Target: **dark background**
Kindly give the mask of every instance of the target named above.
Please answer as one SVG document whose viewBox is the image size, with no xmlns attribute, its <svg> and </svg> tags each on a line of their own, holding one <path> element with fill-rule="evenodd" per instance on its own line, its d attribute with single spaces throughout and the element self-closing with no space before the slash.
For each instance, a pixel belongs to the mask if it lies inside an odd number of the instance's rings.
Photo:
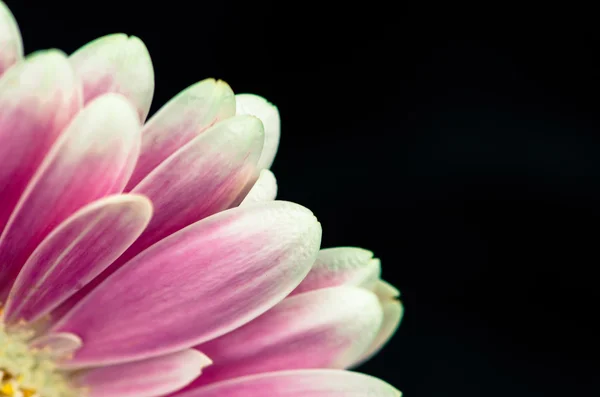
<svg viewBox="0 0 600 397">
<path fill-rule="evenodd" d="M 589 393 L 597 376 L 597 279 L 593 272 L 597 266 L 600 211 L 600 127 L 599 32 L 595 24 L 558 22 L 536 13 L 513 19 L 520 12 L 467 14 L 457 10 L 395 10 L 368 1 L 355 8 L 295 3 L 156 2 L 113 1 L 89 2 L 8 0 L 23 32 L 27 52 L 55 46 L 70 52 L 97 36 L 122 31 L 142 38 L 152 53 L 157 81 L 153 111 L 186 86 L 209 76 L 224 79 L 238 92 L 252 92 L 265 97 L 279 106 L 282 118 L 282 142 L 273 169 L 278 179 L 281 199 L 299 202 L 315 211 L 324 227 L 323 246 L 356 245 L 371 249 L 382 259 L 385 277 L 402 290 L 407 315 L 398 333 L 384 351 L 359 370 L 385 379 L 411 396 L 538 396 Z"/>
</svg>

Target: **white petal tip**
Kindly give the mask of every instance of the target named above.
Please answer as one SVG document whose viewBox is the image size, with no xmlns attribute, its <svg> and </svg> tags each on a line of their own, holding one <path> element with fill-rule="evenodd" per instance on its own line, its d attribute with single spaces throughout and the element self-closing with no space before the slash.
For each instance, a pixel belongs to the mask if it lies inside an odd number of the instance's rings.
<svg viewBox="0 0 600 397">
<path fill-rule="evenodd" d="M 1 87 L 3 96 L 8 91 L 28 91 L 32 89 L 37 89 L 37 95 L 44 91 L 49 92 L 58 91 L 67 92 L 71 91 L 77 82 L 72 69 L 68 62 L 66 55 L 61 50 L 51 49 L 36 52 L 28 56 L 25 61 L 8 70 L 1 80 Z"/>
<path fill-rule="evenodd" d="M 0 73 L 23 56 L 23 46 L 21 37 L 17 22 L 9 9 L 4 2 L 0 1 Z"/>
<path fill-rule="evenodd" d="M 259 168 L 269 168 L 273 163 L 279 143 L 280 135 L 280 116 L 277 107 L 270 103 L 266 99 L 256 95 L 250 94 L 238 94 L 236 97 L 237 115 L 249 114 L 260 118 L 264 125 L 265 133 L 265 138 L 263 150 L 259 162 Z"/>
<path fill-rule="evenodd" d="M 137 37 L 120 33 L 101 37 L 85 45 L 71 55 L 70 60 L 77 73 L 83 81 L 86 101 L 92 99 L 99 94 L 107 92 L 119 92 L 129 98 L 135 105 L 142 120 L 147 116 L 151 104 L 154 88 L 154 72 L 150 55 L 148 50 L 144 43 Z"/>
</svg>

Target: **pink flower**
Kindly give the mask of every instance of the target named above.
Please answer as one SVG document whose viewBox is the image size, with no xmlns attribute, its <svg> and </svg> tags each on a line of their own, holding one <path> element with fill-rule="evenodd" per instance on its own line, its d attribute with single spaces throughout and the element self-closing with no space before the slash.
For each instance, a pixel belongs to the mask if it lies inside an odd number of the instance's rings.
<svg viewBox="0 0 600 397">
<path fill-rule="evenodd" d="M 380 279 L 380 263 L 370 252 L 356 248 L 319 249 L 322 228 L 311 212 L 300 205 L 275 200 L 277 186 L 270 170 L 279 142 L 279 111 L 259 96 L 234 94 L 226 83 L 209 79 L 193 85 L 171 100 L 145 124 L 154 89 L 152 64 L 144 44 L 137 38 L 114 34 L 92 42 L 68 57 L 58 50 L 40 51 L 22 59 L 21 35 L 11 14 L 0 0 L 0 187 L 0 397 L 73 397 L 232 396 L 343 397 L 358 395 L 378 397 L 399 396 L 399 392 L 380 380 L 345 370 L 373 356 L 393 334 L 403 314 L 398 291 Z"/>
</svg>

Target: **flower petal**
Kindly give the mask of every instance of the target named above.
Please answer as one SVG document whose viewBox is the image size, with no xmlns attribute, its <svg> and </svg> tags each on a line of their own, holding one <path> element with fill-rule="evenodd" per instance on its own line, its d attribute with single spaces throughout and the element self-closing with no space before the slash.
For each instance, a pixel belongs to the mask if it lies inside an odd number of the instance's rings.
<svg viewBox="0 0 600 397">
<path fill-rule="evenodd" d="M 73 332 L 83 339 L 84 345 L 75 356 L 71 366 L 94 365 L 122 362 L 155 356 L 193 346 L 224 334 L 254 319 L 283 299 L 303 279 L 317 255 L 321 232 L 320 225 L 310 211 L 296 204 L 275 201 L 227 210 L 196 223 L 157 243 L 122 267 L 88 295 L 54 326 L 53 332 Z"/>
<path fill-rule="evenodd" d="M 385 345 L 388 342 L 398 329 L 402 319 L 404 310 L 401 302 L 396 300 L 397 301 L 390 301 L 382 303 L 384 314 L 384 320 L 380 329 L 375 339 L 372 344 L 367 350 L 356 362 L 349 365 L 348 367 L 354 367 L 368 360 L 377 354 Z"/>
<path fill-rule="evenodd" d="M 370 289 L 374 287 L 381 274 L 381 267 L 379 259 L 374 259 L 371 251 L 353 247 L 337 247 L 335 248 L 323 249 L 319 253 L 316 261 L 308 275 L 303 281 L 291 294 L 296 294 L 316 289 L 342 285 L 352 285 Z"/>
<path fill-rule="evenodd" d="M 264 372 L 292 369 L 325 368 L 344 368 L 355 361 L 372 343 L 382 323 L 383 313 L 378 299 L 374 293 L 360 288 L 343 286 L 313 291 L 287 298 L 266 313 L 242 327 L 199 346 L 197 348 L 215 359 L 215 364 L 196 382 L 203 385 L 231 378 Z"/>
<path fill-rule="evenodd" d="M 263 150 L 258 163 L 258 168 L 270 168 L 274 160 L 278 148 L 280 137 L 280 117 L 278 109 L 273 105 L 260 96 L 249 94 L 238 94 L 236 97 L 237 115 L 252 115 L 258 117 L 263 122 L 265 132 Z"/>
<path fill-rule="evenodd" d="M 86 397 L 152 397 L 161 396 L 180 389 L 201 374 L 203 368 L 211 364 L 211 360 L 200 352 L 190 349 L 154 358 L 136 362 L 93 369 L 86 371 L 75 377 L 75 383 L 89 389 Z"/>
<path fill-rule="evenodd" d="M 0 76 L 11 66 L 21 59 L 23 55 L 23 47 L 21 35 L 17 24 L 12 14 L 3 1 L 0 1 Z"/>
<path fill-rule="evenodd" d="M 376 337 L 370 346 L 357 361 L 348 366 L 354 367 L 359 365 L 376 355 L 390 339 L 398 329 L 402 319 L 404 311 L 402 304 L 398 299 L 401 293 L 394 287 L 381 279 L 377 284 L 374 290 L 382 304 L 384 319 Z"/>
<path fill-rule="evenodd" d="M 175 153 L 132 190 L 133 193 L 142 194 L 150 198 L 154 204 L 155 214 L 148 228 L 121 259 L 121 263 L 163 238 L 195 222 L 228 208 L 249 180 L 257 174 L 256 164 L 262 147 L 263 132 L 261 123 L 257 118 L 249 116 L 238 116 L 223 121 L 211 128 Z"/>
<path fill-rule="evenodd" d="M 177 397 L 276 397 L 400 397 L 401 393 L 390 385 L 376 378 L 363 374 L 341 370 L 323 369 L 298 370 L 264 373 L 221 382 L 176 394 Z"/>
<path fill-rule="evenodd" d="M 140 135 L 140 124 L 133 108 L 122 96 L 115 94 L 108 94 L 92 102 L 77 116 L 51 150 L 19 201 L 0 239 L 0 285 L 11 285 L 18 272 L 38 244 L 61 222 L 81 207 L 99 198 L 121 191 L 133 169 L 139 151 Z"/>
<path fill-rule="evenodd" d="M 145 45 L 138 37 L 129 37 L 124 34 L 113 34 L 96 39 L 80 48 L 69 57 L 77 75 L 83 83 L 83 93 L 85 103 L 89 102 L 100 95 L 108 93 L 120 93 L 129 99 L 135 106 L 142 123 L 146 118 L 150 108 L 154 90 L 154 73 L 151 58 Z"/>
<path fill-rule="evenodd" d="M 143 196 L 131 195 L 117 195 L 96 201 L 76 212 L 49 235 L 37 248 L 29 258 L 21 271 L 9 296 L 5 310 L 5 322 L 16 322 L 22 319 L 31 322 L 46 314 L 99 274 L 124 252 L 127 247 L 139 236 L 150 219 L 152 211 L 151 202 Z"/>
<path fill-rule="evenodd" d="M 61 306 L 55 313 L 59 316 L 65 313 L 100 283 L 137 254 L 161 239 L 199 220 L 231 207 L 241 192 L 257 174 L 256 164 L 262 147 L 263 136 L 262 123 L 257 118 L 250 116 L 236 116 L 218 123 L 174 153 L 132 190 L 132 193 L 141 194 L 150 198 L 154 206 L 154 215 L 149 225 L 144 232 L 126 252 L 102 274 Z"/>
<path fill-rule="evenodd" d="M 270 201 L 275 200 L 277 193 L 277 182 L 273 173 L 267 169 L 263 169 L 260 173 L 259 177 L 245 197 L 240 205 L 248 205 L 257 202 Z"/>
<path fill-rule="evenodd" d="M 74 354 L 74 352 L 82 346 L 82 342 L 80 338 L 73 334 L 67 333 L 54 333 L 56 334 L 44 335 L 29 342 L 29 347 L 33 349 L 48 349 L 50 352 L 52 357 L 57 360 L 68 358 Z"/>
<path fill-rule="evenodd" d="M 64 54 L 54 50 L 34 54 L 8 70 L 0 80 L 0 155 L 2 165 L 0 173 L 0 230 L 2 230 L 25 188 L 52 145 L 68 123 L 81 107 L 81 88 L 77 83 L 73 72 Z"/>
<path fill-rule="evenodd" d="M 142 131 L 142 145 L 140 157 L 126 190 L 130 190 L 134 187 L 156 167 L 177 150 L 217 122 L 235 115 L 235 98 L 233 92 L 227 83 L 213 79 L 206 79 L 189 87 L 176 96 L 159 110 L 146 124 Z"/>
</svg>

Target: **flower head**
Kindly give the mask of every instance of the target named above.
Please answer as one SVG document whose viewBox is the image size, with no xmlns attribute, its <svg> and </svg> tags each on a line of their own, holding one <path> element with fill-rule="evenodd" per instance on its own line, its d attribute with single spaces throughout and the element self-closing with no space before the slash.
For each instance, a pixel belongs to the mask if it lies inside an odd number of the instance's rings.
<svg viewBox="0 0 600 397">
<path fill-rule="evenodd" d="M 235 95 L 226 83 L 209 78 L 187 88 L 146 121 L 154 90 L 153 67 L 145 46 L 140 39 L 119 34 L 97 39 L 69 56 L 57 50 L 45 50 L 24 57 L 19 29 L 6 6 L 0 0 L 0 158 L 4 161 L 0 173 L 0 397 L 125 396 L 129 397 L 176 396 L 196 397 L 221 396 L 399 396 L 399 392 L 380 380 L 344 370 L 369 358 L 388 340 L 403 316 L 397 290 L 380 279 L 380 264 L 371 252 L 356 248 L 320 249 L 321 227 L 312 212 L 297 204 L 275 200 L 277 185 L 270 168 L 278 146 L 280 125 L 278 109 L 257 95 Z"/>
</svg>

